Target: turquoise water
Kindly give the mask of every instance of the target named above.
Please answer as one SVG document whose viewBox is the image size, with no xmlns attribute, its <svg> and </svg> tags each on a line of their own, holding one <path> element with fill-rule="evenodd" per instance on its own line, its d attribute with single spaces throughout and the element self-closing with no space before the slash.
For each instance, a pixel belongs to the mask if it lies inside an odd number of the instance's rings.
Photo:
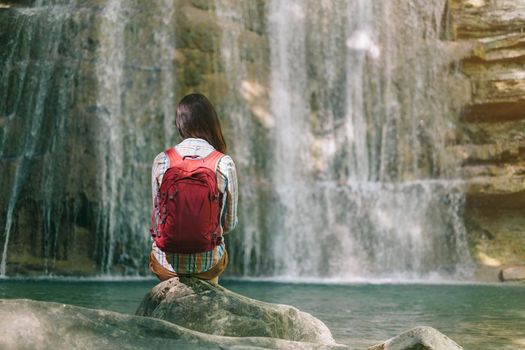
<svg viewBox="0 0 525 350">
<path fill-rule="evenodd" d="M 417 325 L 427 325 L 436 328 L 456 341 L 466 349 L 525 349 L 525 285 L 471 285 L 389 284 L 352 284 L 348 285 L 326 284 L 298 284 L 225 280 L 220 283 L 225 287 L 247 296 L 270 302 L 291 304 L 322 319 L 332 331 L 337 341 L 356 349 L 363 349 Z M 158 282 L 153 280 L 110 282 L 96 281 L 30 280 L 2 280 L 0 284 L 0 298 L 25 298 L 66 303 L 87 307 L 105 309 L 127 313 L 134 313 L 144 294 Z"/>
</svg>

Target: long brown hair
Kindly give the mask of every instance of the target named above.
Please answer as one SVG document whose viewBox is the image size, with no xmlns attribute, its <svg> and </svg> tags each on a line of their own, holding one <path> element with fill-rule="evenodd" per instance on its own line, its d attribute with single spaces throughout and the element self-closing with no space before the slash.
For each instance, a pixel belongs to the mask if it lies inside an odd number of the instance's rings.
<svg viewBox="0 0 525 350">
<path fill-rule="evenodd" d="M 216 112 L 212 104 L 203 94 L 193 93 L 182 98 L 178 104 L 175 123 L 181 137 L 185 139 L 190 137 L 203 139 L 207 141 L 217 150 L 222 153 L 226 153 L 227 146 L 223 136 L 219 120 Z"/>
</svg>

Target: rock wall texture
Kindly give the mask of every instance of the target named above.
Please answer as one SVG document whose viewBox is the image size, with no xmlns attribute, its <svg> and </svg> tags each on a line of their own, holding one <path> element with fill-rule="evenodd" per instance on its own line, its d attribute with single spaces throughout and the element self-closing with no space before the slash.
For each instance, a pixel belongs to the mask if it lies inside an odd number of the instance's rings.
<svg viewBox="0 0 525 350">
<path fill-rule="evenodd" d="M 467 53 L 462 61 L 461 69 L 471 82 L 471 101 L 463 110 L 459 127 L 461 132 L 457 149 L 463 159 L 463 175 L 468 181 L 465 217 L 474 255 L 481 264 L 490 267 L 518 264 L 524 264 L 525 258 L 525 35 L 523 30 L 525 26 L 525 5 L 524 1 L 466 0 L 450 0 L 449 4 L 450 20 L 454 40 L 467 49 Z"/>
<path fill-rule="evenodd" d="M 1 274 L 39 275 L 43 274 L 76 275 L 112 274 L 125 275 L 147 274 L 148 227 L 151 163 L 156 154 L 179 141 L 173 126 L 174 105 L 185 93 L 196 91 L 204 93 L 214 101 L 228 101 L 217 106 L 221 115 L 227 104 L 235 104 L 240 95 L 230 96 L 220 49 L 223 32 L 220 28 L 214 1 L 181 0 L 156 2 L 147 5 L 140 1 L 59 0 L 29 1 L 7 1 L 0 9 L 0 173 L 0 244 Z M 248 6 L 253 13 L 245 23 L 234 17 L 227 22 L 245 34 L 245 50 L 254 61 L 266 52 L 266 43 L 260 34 L 263 16 L 259 12 L 262 2 L 256 0 Z M 259 178 L 254 167 L 246 167 L 246 187 Z M 259 123 L 251 123 L 255 139 L 266 140 Z M 234 118 L 225 118 L 223 126 L 227 135 L 231 133 Z M 259 109 L 256 90 L 250 94 L 254 107 Z M 250 66 L 247 75 L 266 75 Z M 229 137 L 230 149 L 235 147 L 235 141 Z"/>
<path fill-rule="evenodd" d="M 333 8 L 306 1 L 306 5 L 321 11 L 306 11 L 308 20 L 322 30 L 305 30 L 305 72 L 283 70 L 294 83 L 286 87 L 306 94 L 300 104 L 307 105 L 301 125 L 284 131 L 271 111 L 270 70 L 270 47 L 287 41 L 269 42 L 268 1 L 258 0 L 249 2 L 193 0 L 158 1 L 146 7 L 142 1 L 92 0 L 13 0 L 0 7 L 0 210 L 0 274 L 119 275 L 147 274 L 149 188 L 151 159 L 161 150 L 179 140 L 171 125 L 177 100 L 187 92 L 200 91 L 217 103 L 230 148 L 234 153 L 243 186 L 238 231 L 228 240 L 232 261 L 230 274 L 264 274 L 293 262 L 308 273 L 314 268 L 320 276 L 332 273 L 327 266 L 299 261 L 308 245 L 298 247 L 288 260 L 275 263 L 271 252 L 289 232 L 278 234 L 274 231 L 285 226 L 282 213 L 294 206 L 318 202 L 317 215 L 307 219 L 298 214 L 290 226 L 321 232 L 328 224 L 334 229 L 322 238 L 308 234 L 312 246 L 324 243 L 316 262 L 338 250 L 342 257 L 350 255 L 340 240 L 375 203 L 360 197 L 383 196 L 384 187 L 373 193 L 340 188 L 360 166 L 351 166 L 352 153 L 368 158 L 360 177 L 371 181 L 411 180 L 455 177 L 455 161 L 461 157 L 463 176 L 468 181 L 465 216 L 472 253 L 483 264 L 493 266 L 520 264 L 525 260 L 525 82 L 524 2 L 503 0 L 448 0 L 429 5 L 423 1 L 374 2 L 374 7 L 356 6 L 352 14 L 376 12 L 379 41 L 383 42 L 385 61 L 362 58 L 377 55 L 375 43 L 351 64 L 361 67 L 353 82 L 344 80 L 340 72 L 354 72 L 338 42 L 362 23 L 345 23 L 346 1 L 333 1 Z M 291 196 L 286 182 L 279 200 L 274 183 L 297 175 L 280 171 L 274 159 L 289 146 L 285 139 L 302 139 L 307 128 L 315 162 L 305 173 L 313 179 L 301 189 L 312 196 Z M 384 237 L 392 237 L 392 231 L 375 229 L 379 220 L 372 215 L 366 225 L 383 234 L 370 243 L 369 232 L 359 226 L 356 230 L 368 250 L 361 261 L 376 253 L 376 247 L 393 247 Z M 345 101 L 354 105 L 357 120 L 366 114 L 373 122 L 362 120 L 351 134 L 368 135 L 350 148 Z M 454 110 L 466 98 L 471 100 L 463 109 L 457 133 Z M 390 34 L 401 29 L 411 34 L 397 43 Z M 453 63 L 448 76 L 443 73 L 456 55 L 463 57 L 459 67 Z M 442 104 L 443 90 L 453 97 L 450 109 Z M 351 46 L 360 51 L 361 41 L 375 38 L 357 36 Z M 298 49 L 292 39 L 278 55 Z M 367 91 L 378 91 L 374 99 L 364 100 Z M 436 50 L 444 51 L 439 60 L 431 61 Z M 443 151 L 450 142 L 455 158 Z M 329 205 L 335 210 L 321 220 Z M 336 194 L 326 194 L 323 183 Z M 319 179 L 320 189 L 309 186 Z M 295 94 L 288 95 L 294 109 Z M 389 21 L 407 15 L 406 21 Z M 439 250 L 453 250 L 441 243 Z M 410 113 L 422 119 L 405 118 Z M 432 230 L 432 222 L 421 231 Z"/>
</svg>

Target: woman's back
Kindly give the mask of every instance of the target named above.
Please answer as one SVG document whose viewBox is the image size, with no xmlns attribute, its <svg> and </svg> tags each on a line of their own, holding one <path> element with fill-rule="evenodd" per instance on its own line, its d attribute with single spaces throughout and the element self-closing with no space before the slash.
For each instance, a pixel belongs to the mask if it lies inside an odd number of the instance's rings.
<svg viewBox="0 0 525 350">
<path fill-rule="evenodd" d="M 167 170 L 176 165 L 172 163 L 190 158 L 187 162 L 209 159 L 214 151 L 218 156 L 215 169 L 215 180 L 220 200 L 217 232 L 221 235 L 232 230 L 237 225 L 237 179 L 235 165 L 231 157 L 225 154 L 218 154 L 217 149 L 208 141 L 215 142 L 218 148 L 226 148 L 215 112 L 210 102 L 201 95 L 194 94 L 186 97 L 180 102 L 177 114 L 177 127 L 184 140 L 173 148 L 175 152 L 161 152 L 155 157 L 152 168 L 152 194 L 153 204 L 152 227 L 156 228 L 160 218 L 163 214 L 158 206 L 159 194 Z M 224 239 L 212 248 L 202 251 L 188 253 L 174 252 L 169 249 L 159 247 L 154 240 L 150 260 L 150 266 L 153 272 L 162 280 L 180 275 L 192 275 L 216 283 L 218 275 L 225 269 L 228 259 Z M 203 124 L 212 125 L 215 123 L 215 127 L 209 128 L 208 133 L 216 135 L 208 135 L 200 129 Z M 205 137 L 186 137 L 185 133 L 196 134 L 202 133 Z M 184 100 L 190 96 L 190 107 L 184 105 Z M 217 120 L 206 123 L 201 123 L 205 118 Z M 156 229 L 152 230 L 154 238 L 158 233 Z M 181 109 L 183 113 L 179 113 Z"/>
</svg>

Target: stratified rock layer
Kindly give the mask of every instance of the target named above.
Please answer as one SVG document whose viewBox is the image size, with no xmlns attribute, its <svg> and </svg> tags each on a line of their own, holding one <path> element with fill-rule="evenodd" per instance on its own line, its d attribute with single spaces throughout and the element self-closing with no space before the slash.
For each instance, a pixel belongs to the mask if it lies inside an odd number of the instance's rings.
<svg viewBox="0 0 525 350">
<path fill-rule="evenodd" d="M 446 336 L 433 328 L 420 326 L 407 331 L 382 343 L 369 348 L 368 350 L 457 350 L 464 349 Z"/>
<path fill-rule="evenodd" d="M 189 92 L 200 91 L 216 103 L 230 149 L 242 176 L 239 226 L 228 242 L 232 260 L 228 273 L 248 275 L 296 273 L 309 276 L 344 275 L 353 264 L 343 259 L 360 255 L 358 261 L 376 260 L 365 267 L 359 265 L 353 273 L 369 269 L 383 272 L 451 270 L 467 257 L 462 243 L 449 247 L 464 231 L 442 227 L 456 227 L 461 210 L 435 215 L 434 199 L 448 207 L 448 199 L 430 187 L 432 201 L 420 202 L 421 185 L 415 185 L 408 199 L 399 201 L 400 192 L 391 193 L 391 201 L 382 189 L 359 197 L 361 180 L 394 182 L 456 177 L 456 152 L 463 160 L 464 176 L 468 179 L 466 216 L 476 257 L 480 252 L 506 266 L 525 263 L 524 209 L 525 205 L 525 34 L 525 2 L 515 0 L 365 1 L 306 2 L 304 6 L 289 6 L 281 1 L 221 1 L 179 0 L 147 3 L 139 0 L 44 0 L 4 1 L 0 7 L 0 195 L 0 257 L 0 275 L 92 275 L 101 274 L 134 275 L 147 273 L 147 228 L 150 169 L 153 156 L 178 139 L 172 122 L 177 100 Z M 404 240 L 388 239 L 418 226 L 422 217 L 428 219 L 418 232 L 427 232 L 432 239 L 415 239 L 412 243 L 433 241 L 406 255 Z M 396 217 L 414 209 L 397 208 L 399 202 L 410 203 L 416 197 L 419 209 L 405 228 L 375 219 L 375 207 L 379 217 Z M 306 156 L 309 162 L 297 161 L 295 168 L 281 150 Z M 456 135 L 456 110 L 468 99 L 462 114 L 461 132 Z M 311 265 L 279 257 L 303 256 L 309 250 Z M 456 69 L 455 60 L 466 51 L 460 67 L 471 83 Z M 278 3 L 292 15 L 268 16 L 281 12 Z M 287 228 L 297 228 L 295 240 Z M 290 213 L 315 213 L 307 217 Z M 440 228 L 431 234 L 427 226 Z M 327 257 L 338 260 L 326 265 Z"/>
<path fill-rule="evenodd" d="M 199 333 L 162 320 L 135 316 L 102 310 L 97 310 L 63 304 L 17 299 L 19 300 L 0 300 L 0 348 L 5 349 L 176 349 L 346 349 L 342 346 L 302 343 L 277 339 L 256 337 L 242 338 L 224 337 Z"/>
<path fill-rule="evenodd" d="M 314 343 L 336 344 L 329 329 L 319 320 L 314 317 L 291 306 L 267 303 L 248 298 L 232 292 L 219 286 L 215 287 L 204 281 L 194 278 L 172 278 L 157 285 L 147 294 L 136 312 L 137 315 L 159 318 L 193 330 L 216 335 L 243 337 L 267 337 Z"/>
<path fill-rule="evenodd" d="M 470 53 L 463 60 L 461 65 L 463 73 L 471 79 L 471 102 L 464 108 L 460 125 L 462 130 L 456 150 L 463 159 L 463 174 L 468 181 L 467 192 L 467 204 L 465 216 L 470 235 L 474 257 L 489 257 L 490 259 L 478 259 L 481 264 L 493 258 L 503 265 L 523 264 L 525 260 L 525 235 L 523 214 L 525 210 L 525 35 L 522 30 L 525 23 L 525 5 L 524 1 L 450 0 L 451 21 L 454 37 L 462 46 L 471 48 Z M 497 270 L 492 272 L 495 279 Z"/>
</svg>

